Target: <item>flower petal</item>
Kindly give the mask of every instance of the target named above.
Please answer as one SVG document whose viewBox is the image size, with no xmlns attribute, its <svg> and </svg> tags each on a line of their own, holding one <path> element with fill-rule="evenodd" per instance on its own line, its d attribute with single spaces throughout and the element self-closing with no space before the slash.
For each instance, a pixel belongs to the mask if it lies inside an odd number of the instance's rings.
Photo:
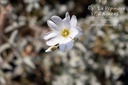
<svg viewBox="0 0 128 85">
<path fill-rule="evenodd" d="M 69 22 L 68 17 L 65 17 L 63 20 L 62 28 L 65 29 L 66 28 L 70 28 L 70 20 Z"/>
<path fill-rule="evenodd" d="M 51 18 L 60 29 L 62 24 L 62 19 L 58 16 L 52 16 Z"/>
<path fill-rule="evenodd" d="M 66 44 L 59 44 L 59 49 L 63 52 L 65 52 L 66 48 Z"/>
<path fill-rule="evenodd" d="M 48 46 L 52 46 L 58 44 L 60 39 L 59 37 L 56 37 L 52 39 L 47 41 L 46 43 Z"/>
<path fill-rule="evenodd" d="M 76 29 L 82 32 L 82 29 L 80 27 L 76 26 L 75 27 Z"/>
<path fill-rule="evenodd" d="M 57 25 L 53 22 L 50 20 L 48 20 L 47 23 L 49 27 L 53 30 L 54 30 L 58 31 L 59 29 Z"/>
<path fill-rule="evenodd" d="M 71 18 L 70 22 L 71 26 L 76 26 L 77 24 L 77 19 L 75 15 L 74 14 Z"/>
<path fill-rule="evenodd" d="M 70 35 L 69 35 L 73 40 L 76 36 L 77 34 L 78 36 L 79 31 L 77 29 L 71 28 Z"/>
<path fill-rule="evenodd" d="M 66 44 L 67 40 L 66 38 L 60 37 L 59 48 L 62 52 L 65 52 L 66 48 Z"/>
<path fill-rule="evenodd" d="M 67 44 L 67 49 L 70 50 L 74 45 L 73 41 L 71 39 Z"/>
<path fill-rule="evenodd" d="M 81 32 L 79 32 L 76 36 L 76 38 L 84 34 Z"/>
<path fill-rule="evenodd" d="M 70 20 L 70 16 L 68 12 L 66 12 L 65 17 L 69 18 L 67 19 Z"/>
<path fill-rule="evenodd" d="M 45 41 L 46 40 L 56 37 L 57 35 L 58 37 L 58 33 L 53 31 L 48 33 L 44 36 Z"/>
<path fill-rule="evenodd" d="M 82 31 L 82 29 L 76 26 L 74 28 L 73 26 L 70 30 L 70 37 L 74 39 L 75 38 L 77 38 L 83 34 Z"/>
</svg>

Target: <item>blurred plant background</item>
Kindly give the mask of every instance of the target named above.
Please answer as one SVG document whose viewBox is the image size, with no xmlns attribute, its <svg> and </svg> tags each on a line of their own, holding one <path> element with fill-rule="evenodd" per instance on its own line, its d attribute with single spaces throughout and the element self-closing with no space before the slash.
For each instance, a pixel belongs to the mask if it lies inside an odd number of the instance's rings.
<svg viewBox="0 0 128 85">
<path fill-rule="evenodd" d="M 128 0 L 0 0 L 0 85 L 128 85 Z M 75 42 L 75 45 L 72 50 L 64 53 L 57 50 L 53 52 L 49 53 L 45 53 L 45 51 L 48 47 L 43 39 L 43 37 L 46 33 L 50 31 L 49 27 L 47 25 L 46 21 L 51 18 L 52 15 L 57 15 L 64 18 L 66 12 L 68 12 L 72 15 L 76 15 L 78 19 L 78 24 L 83 30 L 83 36 L 80 37 L 78 41 Z M 109 19 L 105 16 L 100 19 L 91 15 L 91 12 L 96 11 L 101 11 L 99 10 L 89 10 L 88 8 L 92 3 L 94 7 L 95 6 L 116 6 L 118 7 L 123 6 L 127 9 L 123 10 L 112 10 L 108 12 L 113 13 L 118 12 L 120 16 L 113 17 Z M 101 24 L 98 26 L 92 26 L 92 23 L 96 25 Z M 109 26 L 108 24 L 112 24 L 114 26 Z"/>
</svg>

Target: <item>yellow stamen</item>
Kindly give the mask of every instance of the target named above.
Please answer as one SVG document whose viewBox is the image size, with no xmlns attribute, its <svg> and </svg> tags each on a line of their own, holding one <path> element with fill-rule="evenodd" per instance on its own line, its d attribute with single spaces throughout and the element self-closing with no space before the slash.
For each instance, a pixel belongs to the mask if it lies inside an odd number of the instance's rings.
<svg viewBox="0 0 128 85">
<path fill-rule="evenodd" d="M 63 29 L 61 33 L 62 36 L 66 38 L 68 37 L 70 33 L 69 30 L 70 29 Z"/>
</svg>

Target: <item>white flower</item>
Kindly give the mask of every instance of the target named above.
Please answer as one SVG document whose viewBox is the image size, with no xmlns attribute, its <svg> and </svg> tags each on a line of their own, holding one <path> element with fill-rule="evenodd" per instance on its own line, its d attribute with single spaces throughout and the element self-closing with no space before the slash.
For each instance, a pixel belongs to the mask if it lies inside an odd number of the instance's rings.
<svg viewBox="0 0 128 85">
<path fill-rule="evenodd" d="M 48 33 L 44 36 L 44 39 L 48 41 L 45 43 L 49 46 L 53 46 L 58 45 L 60 50 L 64 52 L 66 50 L 70 50 L 73 46 L 74 45 L 73 42 L 75 38 L 77 38 L 82 35 L 82 31 L 80 27 L 76 26 L 77 25 L 77 21 L 76 16 L 73 15 L 70 20 L 69 12 L 68 14 L 68 12 L 67 12 L 64 19 L 59 18 L 61 17 L 56 16 L 52 16 L 51 19 L 54 21 L 48 20 L 47 23 L 48 25 L 52 31 Z"/>
</svg>

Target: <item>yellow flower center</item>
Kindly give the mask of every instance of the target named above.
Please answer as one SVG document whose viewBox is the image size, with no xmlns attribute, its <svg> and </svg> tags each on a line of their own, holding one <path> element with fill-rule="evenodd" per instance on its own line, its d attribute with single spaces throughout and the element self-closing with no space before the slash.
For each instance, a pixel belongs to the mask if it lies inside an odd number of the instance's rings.
<svg viewBox="0 0 128 85">
<path fill-rule="evenodd" d="M 70 33 L 69 30 L 70 29 L 63 29 L 61 33 L 62 36 L 66 38 L 68 37 Z"/>
</svg>

